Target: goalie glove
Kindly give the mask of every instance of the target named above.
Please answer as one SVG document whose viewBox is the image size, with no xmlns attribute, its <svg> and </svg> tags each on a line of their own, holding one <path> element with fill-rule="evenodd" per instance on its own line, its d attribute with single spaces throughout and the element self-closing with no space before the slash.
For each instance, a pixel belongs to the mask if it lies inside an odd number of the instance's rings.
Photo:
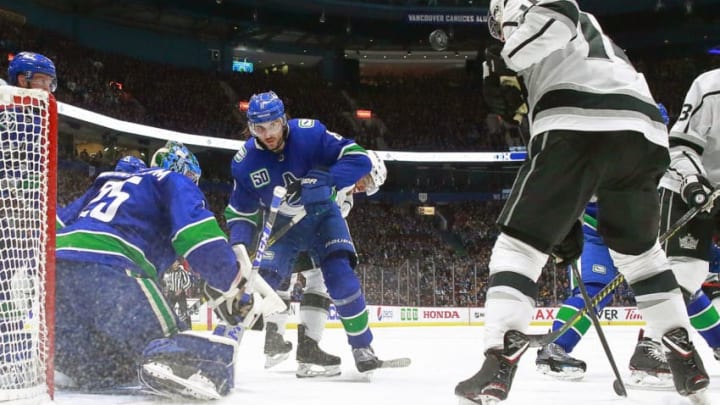
<svg viewBox="0 0 720 405">
<path fill-rule="evenodd" d="M 710 195 L 713 192 L 714 188 L 708 179 L 699 174 L 693 174 L 683 177 L 680 187 L 680 193 L 683 200 L 690 208 L 699 208 L 707 203 Z"/>
<path fill-rule="evenodd" d="M 253 303 L 243 316 L 245 320 L 241 321 L 246 328 L 250 328 L 265 316 L 286 310 L 286 305 L 273 289 L 259 274 L 251 275 L 252 271 L 252 263 L 246 248 L 243 244 L 238 244 L 233 246 L 233 250 L 236 256 L 240 273 L 244 280 L 248 280 L 252 277 L 252 285 L 248 289 L 247 294 L 251 295 Z"/>
<path fill-rule="evenodd" d="M 575 222 L 569 232 L 561 242 L 553 247 L 551 252 L 554 259 L 555 267 L 565 269 L 570 265 L 580 258 L 583 249 L 584 239 L 582 228 L 582 223 L 578 218 Z"/>
<path fill-rule="evenodd" d="M 247 315 L 252 309 L 256 301 L 261 299 L 258 294 L 245 294 L 245 287 L 247 280 L 245 277 L 239 277 L 240 281 L 226 292 L 221 291 L 211 286 L 203 280 L 201 283 L 201 291 L 207 302 L 209 307 L 213 309 L 216 315 L 222 320 L 228 324 L 234 326 L 243 322 Z"/>
</svg>

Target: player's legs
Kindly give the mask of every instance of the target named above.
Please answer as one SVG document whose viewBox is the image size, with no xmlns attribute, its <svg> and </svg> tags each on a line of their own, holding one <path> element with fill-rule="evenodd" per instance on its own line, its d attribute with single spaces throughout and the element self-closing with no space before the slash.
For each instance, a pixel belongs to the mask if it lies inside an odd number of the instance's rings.
<svg viewBox="0 0 720 405">
<path fill-rule="evenodd" d="M 313 268 L 302 272 L 306 282 L 299 312 L 300 320 L 298 327 L 298 346 L 296 357 L 299 366 L 296 374 L 299 378 L 321 376 L 335 376 L 340 374 L 340 367 L 341 361 L 340 357 L 327 353 L 318 346 L 322 338 L 329 312 L 330 300 L 320 268 Z"/>
<path fill-rule="evenodd" d="M 612 259 L 619 271 L 623 273 L 634 293 L 638 308 L 648 325 L 646 336 L 654 340 L 662 340 L 669 352 L 668 363 L 673 372 L 676 389 L 685 395 L 702 389 L 708 384 L 707 375 L 687 333 L 689 325 L 685 304 L 676 279 L 665 254 L 657 240 L 660 218 L 660 208 L 658 195 L 656 191 L 657 179 L 663 171 L 668 159 L 666 150 L 648 142 L 640 133 L 610 134 L 609 139 L 623 147 L 622 153 L 616 153 L 616 158 L 605 166 L 606 173 L 597 191 L 599 213 L 598 230 L 609 247 Z M 678 348 L 692 353 L 689 361 L 678 352 Z"/>
<path fill-rule="evenodd" d="M 124 270 L 105 265 L 57 261 L 56 362 L 58 370 L 72 379 L 78 387 L 92 391 L 127 384 L 135 384 L 139 375 L 145 387 L 160 395 L 210 399 L 226 394 L 232 386 L 235 343 L 223 338 L 190 337 L 178 333 L 176 316 L 163 297 L 159 287 L 153 280 L 128 276 Z"/>
<path fill-rule="evenodd" d="M 591 319 L 586 315 L 576 322 L 574 326 L 560 336 L 552 343 L 540 349 L 536 361 L 537 368 L 541 373 L 561 379 L 577 380 L 583 377 L 586 370 L 586 363 L 569 355 L 591 326 Z M 617 270 L 612 262 L 607 248 L 599 237 L 585 225 L 584 230 L 585 235 L 582 255 L 580 261 L 581 275 L 589 296 L 593 297 L 617 275 Z M 553 331 L 560 329 L 566 322 L 585 306 L 582 296 L 576 287 L 571 297 L 565 300 L 557 315 L 552 327 Z M 608 295 L 596 306 L 596 310 L 601 310 L 612 300 L 612 295 Z"/>
<path fill-rule="evenodd" d="M 528 346 L 529 341 L 523 333 L 529 326 L 537 293 L 537 281 L 552 247 L 563 239 L 583 211 L 595 188 L 597 174 L 587 158 L 592 152 L 592 144 L 587 137 L 581 137 L 566 131 L 555 131 L 534 137 L 530 146 L 530 159 L 523 164 L 514 183 L 512 191 L 498 219 L 502 232 L 495 243 L 489 264 L 490 274 L 486 303 L 486 313 L 484 338 L 486 358 L 481 370 L 470 378 L 459 383 L 455 389 L 456 395 L 476 401 L 486 397 L 501 401 L 507 397 L 519 359 Z"/>
<path fill-rule="evenodd" d="M 348 338 L 348 342 L 352 348 L 358 370 L 362 372 L 368 371 L 379 367 L 380 363 L 371 346 L 373 336 L 369 326 L 369 316 L 363 292 L 359 281 L 354 272 L 354 268 L 357 262 L 357 257 L 347 225 L 338 208 L 335 206 L 318 219 L 317 236 L 314 240 L 312 255 L 321 259 L 320 264 L 328 293 L 334 303 Z"/>
<path fill-rule="evenodd" d="M 150 280 L 127 276 L 124 271 L 103 265 L 57 261 L 56 338 L 55 362 L 57 369 L 74 380 L 78 387 L 90 390 L 112 387 L 136 381 L 137 375 L 136 359 L 150 340 L 178 332 L 174 313 L 164 300 L 157 285 Z"/>
<path fill-rule="evenodd" d="M 290 285 L 289 281 L 282 284 L 276 292 L 283 301 L 287 307 L 285 311 L 274 313 L 264 318 L 265 330 L 265 334 L 264 353 L 266 357 L 265 368 L 271 368 L 287 359 L 292 348 L 292 343 L 284 339 L 286 327 L 290 312 Z"/>
<path fill-rule="evenodd" d="M 707 278 L 712 246 L 712 236 L 714 229 L 714 218 L 701 214 L 694 218 L 663 245 L 678 283 L 681 288 L 686 303 L 691 325 L 695 328 L 714 351 L 720 351 L 720 315 L 707 296 L 703 292 L 701 288 Z M 666 230 L 690 208 L 682 200 L 680 195 L 662 187 L 660 191 L 662 219 L 660 225 L 662 233 Z"/>
</svg>

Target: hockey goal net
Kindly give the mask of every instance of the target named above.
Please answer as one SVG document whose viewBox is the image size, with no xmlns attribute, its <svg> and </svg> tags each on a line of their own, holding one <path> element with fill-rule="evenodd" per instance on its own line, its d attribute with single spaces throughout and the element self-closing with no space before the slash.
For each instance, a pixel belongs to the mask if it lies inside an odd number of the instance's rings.
<svg viewBox="0 0 720 405">
<path fill-rule="evenodd" d="M 57 151 L 57 105 L 52 95 L 40 90 L 32 90 L 0 85 L 0 401 L 48 397 L 53 397 L 53 374 L 52 370 L 54 321 L 54 292 L 55 226 Z"/>
</svg>

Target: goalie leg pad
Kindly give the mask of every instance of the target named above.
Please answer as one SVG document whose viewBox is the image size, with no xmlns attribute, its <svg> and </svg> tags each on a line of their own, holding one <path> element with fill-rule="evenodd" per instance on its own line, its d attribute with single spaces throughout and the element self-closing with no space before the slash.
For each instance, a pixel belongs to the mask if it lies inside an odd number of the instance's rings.
<svg viewBox="0 0 720 405">
<path fill-rule="evenodd" d="M 173 398 L 180 397 L 204 400 L 217 399 L 228 394 L 234 385 L 234 362 L 237 345 L 232 340 L 216 336 L 207 337 L 181 333 L 171 337 L 153 340 L 144 350 L 138 372 L 140 381 L 152 394 Z"/>
</svg>

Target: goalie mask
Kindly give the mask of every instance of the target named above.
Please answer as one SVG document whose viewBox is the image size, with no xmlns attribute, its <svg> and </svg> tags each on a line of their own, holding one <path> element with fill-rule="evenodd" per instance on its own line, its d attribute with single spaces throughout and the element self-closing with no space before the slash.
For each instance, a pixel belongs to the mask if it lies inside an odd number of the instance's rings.
<svg viewBox="0 0 720 405">
<path fill-rule="evenodd" d="M 173 141 L 168 141 L 166 145 L 156 151 L 151 160 L 151 167 L 158 167 L 183 174 L 188 177 L 197 185 L 201 176 L 201 169 L 197 160 L 193 153 L 181 143 Z"/>
<path fill-rule="evenodd" d="M 124 157 L 118 161 L 115 167 L 115 171 L 119 172 L 130 173 L 134 173 L 140 170 L 147 168 L 147 165 L 140 159 L 134 156 L 129 155 Z"/>
<path fill-rule="evenodd" d="M 283 101 L 272 91 L 253 95 L 248 104 L 247 116 L 248 122 L 248 128 L 250 132 L 260 144 L 268 150 L 277 151 L 283 147 L 288 134 L 287 123 Z M 275 148 L 271 148 L 263 142 L 261 138 L 273 134 L 278 133 L 282 131 L 281 135 L 282 137 Z"/>
<path fill-rule="evenodd" d="M 379 187 L 383 185 L 387 178 L 387 169 L 384 162 L 376 152 L 368 149 L 368 156 L 371 160 L 372 166 L 370 173 L 367 175 L 370 179 L 365 182 L 365 191 L 367 195 L 373 195 L 379 191 Z"/>
<path fill-rule="evenodd" d="M 35 74 L 38 73 L 44 74 L 50 77 L 50 81 L 47 85 L 48 90 L 53 93 L 57 87 L 56 69 L 53 62 L 48 58 L 40 54 L 29 52 L 22 52 L 15 55 L 8 68 L 8 80 L 10 85 L 18 86 L 18 75 L 24 75 L 27 81 L 32 81 Z"/>
</svg>

